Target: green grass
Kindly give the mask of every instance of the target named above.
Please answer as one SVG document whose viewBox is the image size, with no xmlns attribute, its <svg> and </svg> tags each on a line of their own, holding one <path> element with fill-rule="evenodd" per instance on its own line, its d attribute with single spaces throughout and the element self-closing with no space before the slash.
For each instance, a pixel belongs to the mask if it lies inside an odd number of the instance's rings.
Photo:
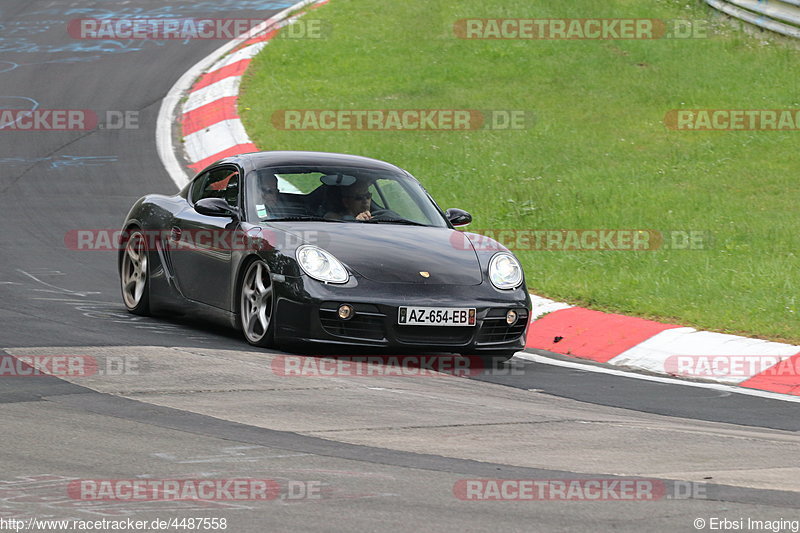
<svg viewBox="0 0 800 533">
<path fill-rule="evenodd" d="M 661 121 L 670 108 L 800 109 L 800 52 L 776 39 L 750 36 L 727 25 L 699 0 L 568 0 L 402 0 L 334 0 L 306 17 L 323 18 L 331 32 L 327 39 L 284 39 L 273 42 L 255 60 L 244 78 L 240 108 L 247 131 L 261 149 L 304 149 L 360 154 L 393 162 L 416 175 L 442 207 L 461 207 L 473 213 L 473 228 L 561 229 L 602 228 L 710 231 L 715 236 L 713 249 L 627 252 L 518 251 L 531 292 L 597 309 L 652 318 L 714 330 L 800 343 L 800 285 L 798 271 L 800 132 L 693 132 L 668 130 Z M 525 130 L 449 132 L 284 131 L 272 126 L 272 112 L 284 109 L 384 109 L 521 109 L 535 112 L 536 124 Z M 464 40 L 453 36 L 453 22 L 460 18 L 622 18 L 703 19 L 712 21 L 711 38 L 636 41 Z"/>
</svg>

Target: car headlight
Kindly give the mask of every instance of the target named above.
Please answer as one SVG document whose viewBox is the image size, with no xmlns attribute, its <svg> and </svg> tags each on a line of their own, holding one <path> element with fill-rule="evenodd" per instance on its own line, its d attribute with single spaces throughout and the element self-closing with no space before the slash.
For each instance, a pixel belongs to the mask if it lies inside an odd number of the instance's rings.
<svg viewBox="0 0 800 533">
<path fill-rule="evenodd" d="M 304 245 L 297 248 L 296 256 L 298 263 L 304 272 L 309 276 L 320 281 L 331 283 L 345 283 L 349 280 L 349 275 L 343 264 L 328 252 L 318 247 L 310 245 Z"/>
<path fill-rule="evenodd" d="M 521 284 L 523 279 L 523 271 L 517 259 L 511 254 L 507 252 L 499 252 L 492 257 L 489 264 L 489 277 L 492 284 L 499 289 L 511 289 L 515 288 Z"/>
</svg>

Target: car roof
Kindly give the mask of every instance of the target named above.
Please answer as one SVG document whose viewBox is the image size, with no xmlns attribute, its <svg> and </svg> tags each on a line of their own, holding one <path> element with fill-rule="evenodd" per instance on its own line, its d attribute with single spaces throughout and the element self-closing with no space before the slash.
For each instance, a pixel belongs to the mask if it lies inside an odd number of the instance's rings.
<svg viewBox="0 0 800 533">
<path fill-rule="evenodd" d="M 242 166 L 256 169 L 260 168 L 278 166 L 348 166 L 379 170 L 398 171 L 407 174 L 403 170 L 396 166 L 386 162 L 366 157 L 346 154 L 308 151 L 264 151 L 241 154 L 223 159 L 215 164 L 234 163 Z"/>
</svg>

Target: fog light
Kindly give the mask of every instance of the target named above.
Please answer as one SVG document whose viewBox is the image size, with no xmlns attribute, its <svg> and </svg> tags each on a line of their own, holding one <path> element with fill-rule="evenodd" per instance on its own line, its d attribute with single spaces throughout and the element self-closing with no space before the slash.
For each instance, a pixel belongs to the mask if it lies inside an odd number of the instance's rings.
<svg viewBox="0 0 800 533">
<path fill-rule="evenodd" d="M 516 312 L 512 309 L 513 310 L 508 310 L 506 316 L 506 321 L 509 326 L 513 325 L 517 320 L 518 316 Z"/>
<path fill-rule="evenodd" d="M 347 320 L 351 318 L 354 314 L 354 310 L 352 306 L 347 304 L 341 304 L 338 309 L 338 314 L 339 318 L 343 320 Z"/>
</svg>

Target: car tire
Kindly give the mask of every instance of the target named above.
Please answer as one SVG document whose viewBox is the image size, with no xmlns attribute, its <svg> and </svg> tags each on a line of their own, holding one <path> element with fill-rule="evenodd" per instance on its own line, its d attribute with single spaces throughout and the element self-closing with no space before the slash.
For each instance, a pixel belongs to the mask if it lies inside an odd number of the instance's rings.
<svg viewBox="0 0 800 533">
<path fill-rule="evenodd" d="M 120 282 L 124 304 L 130 313 L 145 316 L 150 316 L 149 295 L 149 262 L 148 251 L 145 237 L 141 230 L 135 228 L 128 236 L 120 263 Z"/>
<path fill-rule="evenodd" d="M 272 346 L 274 342 L 274 311 L 275 307 L 274 300 L 273 286 L 267 264 L 262 260 L 258 259 L 248 264 L 241 279 L 241 284 L 239 290 L 239 324 L 246 341 L 252 345 L 262 347 Z"/>
</svg>

